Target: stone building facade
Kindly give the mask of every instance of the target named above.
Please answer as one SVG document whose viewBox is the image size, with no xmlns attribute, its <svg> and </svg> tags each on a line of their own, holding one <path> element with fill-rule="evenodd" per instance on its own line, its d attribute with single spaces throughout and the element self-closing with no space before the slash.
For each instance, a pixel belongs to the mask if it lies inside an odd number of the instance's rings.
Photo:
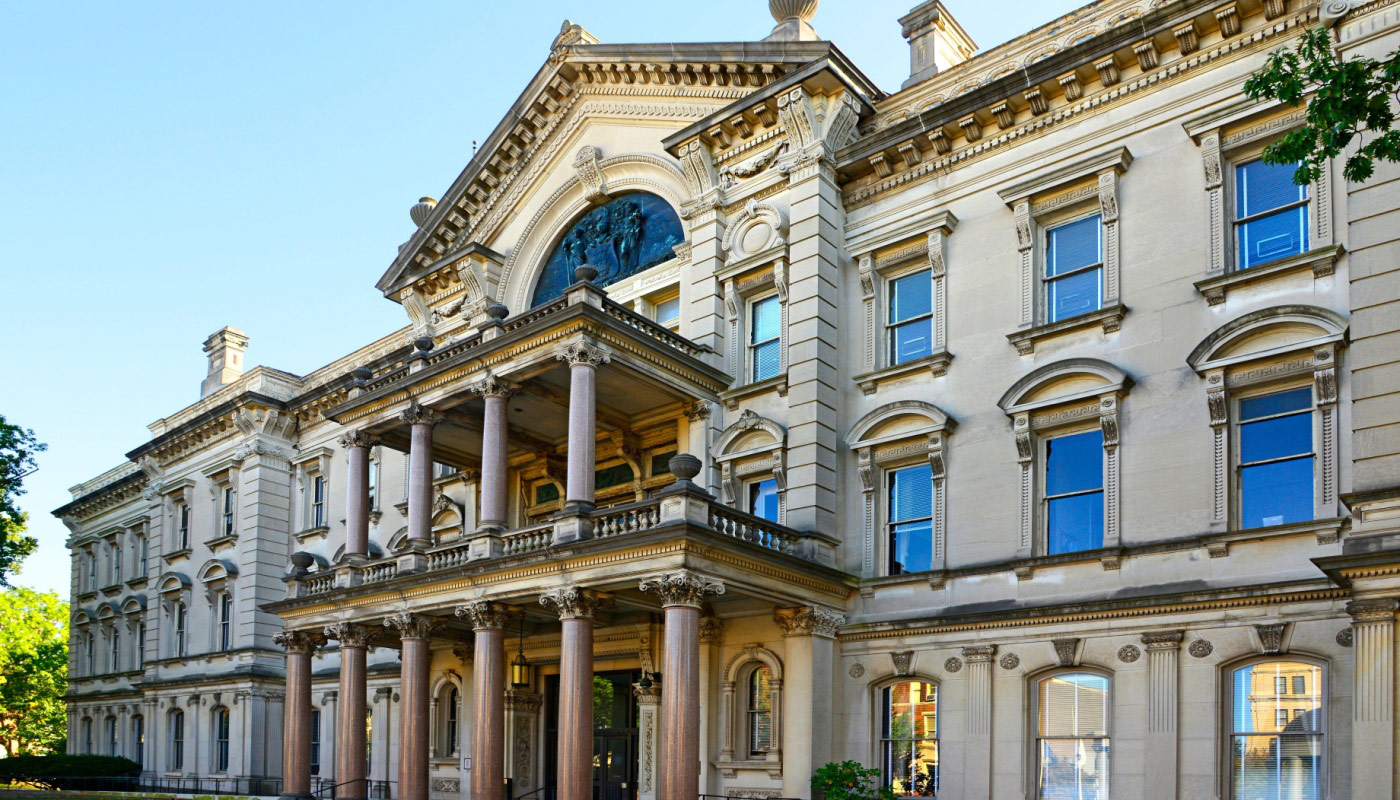
<svg viewBox="0 0 1400 800">
<path fill-rule="evenodd" d="M 566 22 L 540 71 L 441 200 L 425 198 L 410 211 L 416 229 L 376 286 L 406 310 L 410 324 L 304 377 L 242 363 L 248 338 L 231 328 L 211 336 L 203 400 L 160 420 L 123 466 L 80 486 L 59 514 L 72 529 L 74 615 L 69 748 L 137 756 L 151 774 L 280 778 L 281 793 L 438 799 L 808 797 L 811 772 L 833 759 L 873 765 L 898 793 L 957 798 L 1397 798 L 1395 620 L 1400 591 L 1399 169 L 1350 186 L 1336 168 L 1306 190 L 1257 160 L 1263 147 L 1300 121 L 1300 110 L 1246 102 L 1243 79 L 1308 26 L 1327 24 L 1343 52 L 1382 55 L 1400 46 L 1400 5 L 1391 0 L 1102 0 L 982 54 L 939 0 L 901 18 L 912 74 L 899 92 L 884 93 L 810 26 L 816 3 L 771 1 L 777 26 L 763 42 L 610 46 Z"/>
</svg>

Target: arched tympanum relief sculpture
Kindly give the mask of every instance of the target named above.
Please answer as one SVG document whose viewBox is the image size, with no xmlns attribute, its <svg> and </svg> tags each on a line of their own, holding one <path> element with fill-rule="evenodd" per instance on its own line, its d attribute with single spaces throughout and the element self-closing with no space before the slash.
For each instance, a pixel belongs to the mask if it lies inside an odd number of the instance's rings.
<svg viewBox="0 0 1400 800">
<path fill-rule="evenodd" d="M 606 286 L 675 257 L 673 248 L 684 240 L 684 232 L 679 217 L 669 203 L 660 197 L 646 192 L 634 192 L 616 196 L 584 214 L 564 233 L 547 260 L 534 292 L 532 305 L 539 305 L 562 295 L 566 287 L 574 283 L 574 269 L 585 262 L 598 269 L 595 284 Z"/>
</svg>

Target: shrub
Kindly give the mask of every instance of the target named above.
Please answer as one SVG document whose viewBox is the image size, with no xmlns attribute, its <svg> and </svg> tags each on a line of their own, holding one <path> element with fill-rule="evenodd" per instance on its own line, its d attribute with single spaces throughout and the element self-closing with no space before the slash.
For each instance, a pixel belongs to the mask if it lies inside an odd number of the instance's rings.
<svg viewBox="0 0 1400 800">
<path fill-rule="evenodd" d="M 116 788 L 124 779 L 138 776 L 142 766 L 129 759 L 111 756 L 58 754 L 54 755 L 22 755 L 0 760 L 0 776 L 12 780 L 42 785 L 54 790 L 90 788 Z M 106 782 L 99 779 L 114 779 Z"/>
<path fill-rule="evenodd" d="M 817 770 L 810 782 L 812 789 L 826 800 L 893 800 L 896 796 L 892 790 L 880 784 L 880 770 L 863 768 L 857 761 L 830 762 Z"/>
</svg>

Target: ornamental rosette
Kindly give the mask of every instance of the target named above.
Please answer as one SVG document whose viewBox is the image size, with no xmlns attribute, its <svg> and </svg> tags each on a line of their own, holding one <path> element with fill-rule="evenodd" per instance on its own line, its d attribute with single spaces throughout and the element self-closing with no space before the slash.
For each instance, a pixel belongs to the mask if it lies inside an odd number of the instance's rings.
<svg viewBox="0 0 1400 800">
<path fill-rule="evenodd" d="M 695 573 L 686 571 L 680 571 L 651 577 L 640 582 L 639 589 L 644 593 L 657 595 L 660 599 L 663 607 L 687 607 L 700 608 L 706 597 L 722 595 L 726 590 L 723 584 Z"/>
<path fill-rule="evenodd" d="M 597 613 L 609 610 L 614 606 L 614 598 L 610 595 L 579 587 L 565 587 L 544 593 L 539 599 L 541 605 L 552 608 L 557 612 L 561 620 L 574 619 L 593 619 Z"/>
<path fill-rule="evenodd" d="M 290 654 L 310 655 L 319 647 L 327 643 L 327 638 L 324 634 L 311 631 L 283 631 L 274 635 L 273 641 L 285 649 Z"/>
</svg>

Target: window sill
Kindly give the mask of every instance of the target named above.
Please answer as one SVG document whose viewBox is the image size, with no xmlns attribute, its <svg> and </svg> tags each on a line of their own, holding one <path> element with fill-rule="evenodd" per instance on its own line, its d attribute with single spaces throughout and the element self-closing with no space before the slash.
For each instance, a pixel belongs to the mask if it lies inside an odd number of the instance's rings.
<svg viewBox="0 0 1400 800">
<path fill-rule="evenodd" d="M 723 392 L 719 395 L 728 410 L 737 410 L 741 400 L 774 391 L 781 397 L 786 397 L 788 389 L 787 377 L 785 373 L 776 377 L 748 384 Z"/>
<path fill-rule="evenodd" d="M 311 539 L 318 537 L 326 537 L 329 532 L 329 526 L 318 526 L 301 531 L 292 535 L 300 543 L 304 543 Z"/>
<path fill-rule="evenodd" d="M 142 575 L 126 580 L 126 586 L 133 589 L 145 587 L 149 577 Z"/>
<path fill-rule="evenodd" d="M 187 558 L 192 554 L 192 550 L 189 548 L 183 548 L 167 554 L 162 555 L 162 559 L 168 563 L 172 563 L 177 560 L 183 558 Z"/>
<path fill-rule="evenodd" d="M 865 395 L 873 395 L 880 384 L 911 376 L 924 370 L 929 370 L 934 378 L 944 376 L 953 357 L 946 349 L 937 353 L 909 362 L 854 376 L 853 380 L 858 384 Z"/>
<path fill-rule="evenodd" d="M 711 763 L 721 772 L 721 776 L 726 779 L 734 779 L 738 771 L 766 771 L 773 778 L 782 778 L 782 761 L 754 760 L 745 760 L 743 761 L 716 761 Z"/>
<path fill-rule="evenodd" d="M 1343 527 L 1347 520 L 1343 517 L 1337 517 L 1273 526 L 1242 529 L 1233 529 L 1226 532 L 1210 534 L 1200 538 L 1200 544 L 1206 548 L 1211 558 L 1224 557 L 1228 555 L 1230 543 L 1243 542 L 1285 536 L 1310 533 L 1314 534 L 1318 545 L 1334 544 L 1340 540 Z"/>
<path fill-rule="evenodd" d="M 100 591 L 105 595 L 112 596 L 121 593 L 124 585 L 122 583 L 118 582 L 103 586 Z"/>
<path fill-rule="evenodd" d="M 1036 326 L 1007 335 L 1008 340 L 1014 345 L 1020 355 L 1028 355 L 1034 352 L 1037 343 L 1068 333 L 1100 325 L 1105 334 L 1119 330 L 1122 320 L 1130 309 L 1120 303 L 1103 309 L 1066 320 Z"/>
<path fill-rule="evenodd" d="M 1243 287 L 1305 272 L 1311 272 L 1314 279 L 1330 276 L 1335 272 L 1336 263 L 1345 251 L 1341 245 L 1313 249 L 1308 252 L 1244 270 L 1238 270 L 1199 281 L 1194 284 L 1198 292 L 1205 297 L 1208 305 L 1217 305 L 1224 302 L 1229 291 Z"/>
<path fill-rule="evenodd" d="M 97 591 L 89 590 L 78 594 L 78 601 L 87 601 L 96 599 L 97 595 Z"/>
<path fill-rule="evenodd" d="M 213 550 L 217 550 L 223 547 L 232 545 L 236 542 L 238 538 L 237 534 L 231 534 L 204 541 L 205 546 Z"/>
</svg>

